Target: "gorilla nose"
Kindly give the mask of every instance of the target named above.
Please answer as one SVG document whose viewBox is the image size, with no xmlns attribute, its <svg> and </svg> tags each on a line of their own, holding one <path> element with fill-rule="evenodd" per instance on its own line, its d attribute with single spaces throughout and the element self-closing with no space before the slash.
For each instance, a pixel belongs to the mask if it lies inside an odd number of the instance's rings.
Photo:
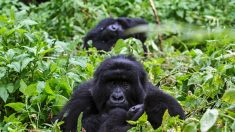
<svg viewBox="0 0 235 132">
<path fill-rule="evenodd" d="M 125 100 L 123 95 L 118 93 L 119 94 L 113 94 L 111 97 L 111 101 L 114 103 L 123 103 Z"/>
</svg>

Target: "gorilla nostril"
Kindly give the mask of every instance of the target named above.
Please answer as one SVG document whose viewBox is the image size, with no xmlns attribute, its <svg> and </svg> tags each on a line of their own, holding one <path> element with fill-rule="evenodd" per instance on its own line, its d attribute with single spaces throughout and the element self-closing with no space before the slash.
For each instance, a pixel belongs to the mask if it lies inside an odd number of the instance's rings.
<svg viewBox="0 0 235 132">
<path fill-rule="evenodd" d="M 122 96 L 120 96 L 117 100 L 121 102 L 124 101 L 124 97 Z"/>
</svg>

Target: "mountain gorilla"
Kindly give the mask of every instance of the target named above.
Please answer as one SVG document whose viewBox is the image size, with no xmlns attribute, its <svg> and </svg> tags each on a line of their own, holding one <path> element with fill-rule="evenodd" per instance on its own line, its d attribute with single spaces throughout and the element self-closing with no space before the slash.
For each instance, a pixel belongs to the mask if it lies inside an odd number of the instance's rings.
<svg viewBox="0 0 235 132">
<path fill-rule="evenodd" d="M 57 118 L 57 119 L 65 121 L 61 129 L 64 131 L 70 131 L 74 132 L 77 131 L 77 123 L 78 117 L 82 111 L 83 112 L 82 123 L 82 127 L 88 132 L 111 132 L 113 131 L 124 132 L 133 127 L 127 123 L 126 120 L 132 120 L 136 121 L 143 113 L 145 111 L 148 116 L 148 120 L 155 129 L 161 126 L 163 114 L 167 108 L 169 113 L 172 117 L 178 115 L 181 119 L 185 118 L 184 112 L 182 108 L 178 102 L 171 96 L 165 93 L 161 90 L 159 88 L 155 88 L 152 83 L 148 81 L 146 71 L 142 68 L 144 67 L 131 56 L 118 55 L 107 59 L 103 62 L 100 65 L 97 69 L 94 74 L 94 78 L 84 83 L 77 88 L 74 92 L 71 98 L 67 104 Z"/>
<path fill-rule="evenodd" d="M 138 33 L 130 35 L 125 35 L 125 31 L 130 28 L 141 25 L 145 25 L 148 23 L 144 20 L 139 18 L 129 18 L 121 17 L 116 19 L 112 18 L 107 18 L 98 23 L 98 25 L 89 32 L 88 33 L 85 37 L 84 39 L 84 43 L 83 48 L 87 49 L 89 47 L 88 42 L 90 40 L 92 40 L 92 46 L 96 48 L 98 50 L 110 51 L 118 39 L 124 39 L 132 37 L 138 39 L 142 42 L 143 46 L 142 44 L 145 53 L 147 53 L 147 50 L 145 45 L 143 44 L 146 39 L 146 37 L 145 33 Z"/>
</svg>

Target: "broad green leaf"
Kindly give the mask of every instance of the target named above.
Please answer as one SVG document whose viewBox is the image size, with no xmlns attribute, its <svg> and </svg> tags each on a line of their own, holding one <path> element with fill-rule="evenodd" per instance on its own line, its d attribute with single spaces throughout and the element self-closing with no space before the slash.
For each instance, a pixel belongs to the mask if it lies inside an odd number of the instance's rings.
<svg viewBox="0 0 235 132">
<path fill-rule="evenodd" d="M 202 75 L 201 77 L 200 73 L 194 73 L 190 78 L 188 81 L 188 85 L 187 83 L 188 86 L 193 84 L 194 85 L 201 84 L 202 82 Z"/>
<path fill-rule="evenodd" d="M 14 87 L 13 83 L 9 83 L 7 85 L 6 83 L 6 88 L 10 94 L 11 93 L 12 93 L 14 89 Z"/>
<path fill-rule="evenodd" d="M 25 106 L 25 104 L 20 102 L 15 102 L 17 103 L 9 103 L 4 106 L 7 106 L 13 108 L 15 111 L 20 112 L 24 110 Z"/>
<path fill-rule="evenodd" d="M 124 50 L 127 51 L 126 45 L 124 41 L 125 40 L 119 39 L 116 43 L 114 47 L 112 48 L 112 52 L 117 53 L 119 53 Z"/>
<path fill-rule="evenodd" d="M 22 71 L 21 70 L 20 62 L 12 62 L 12 63 L 7 65 L 8 67 L 14 69 L 14 71 L 18 72 Z"/>
<path fill-rule="evenodd" d="M 4 102 L 6 102 L 9 96 L 8 92 L 7 91 L 7 87 L 6 89 L 5 85 L 0 85 L 0 96 Z"/>
<path fill-rule="evenodd" d="M 138 123 L 136 121 L 128 120 L 127 122 L 132 125 L 136 125 Z"/>
<path fill-rule="evenodd" d="M 235 121 L 233 121 L 233 124 L 231 126 L 232 131 L 234 132 L 235 130 Z"/>
<path fill-rule="evenodd" d="M 21 24 L 24 25 L 34 25 L 38 24 L 38 23 L 32 20 L 28 20 L 30 19 L 21 21 Z"/>
<path fill-rule="evenodd" d="M 2 27 L 1 29 L 0 27 L 0 33 L 1 35 L 5 33 L 7 30 L 7 28 L 6 27 Z M 0 21 L 1 21 L 1 20 L 0 19 Z"/>
<path fill-rule="evenodd" d="M 0 79 L 5 76 L 6 70 L 6 68 L 4 67 L 0 67 Z"/>
<path fill-rule="evenodd" d="M 24 33 L 24 34 L 28 39 L 30 42 L 34 42 L 34 36 L 32 34 L 28 33 Z"/>
<path fill-rule="evenodd" d="M 63 106 L 67 103 L 65 102 L 68 102 L 68 99 L 65 97 L 61 95 L 57 94 L 55 95 L 56 97 L 55 101 L 53 105 L 56 106 L 62 107 Z"/>
<path fill-rule="evenodd" d="M 196 123 L 192 122 L 188 124 L 184 127 L 183 132 L 197 132 L 197 127 Z"/>
<path fill-rule="evenodd" d="M 87 63 L 87 58 L 85 57 L 79 57 L 75 58 L 71 58 L 69 61 L 70 63 L 74 65 L 78 65 L 82 67 L 83 68 L 85 68 Z"/>
<path fill-rule="evenodd" d="M 20 80 L 20 89 L 19 87 L 20 93 L 21 91 L 24 95 L 25 91 L 26 87 L 27 89 L 27 84 L 22 80 Z"/>
<path fill-rule="evenodd" d="M 6 54 L 8 59 L 12 59 L 14 57 L 15 53 L 16 52 L 12 49 L 9 49 Z"/>
<path fill-rule="evenodd" d="M 235 89 L 229 89 L 227 90 L 226 90 L 222 98 L 222 100 L 231 104 L 235 103 Z"/>
<path fill-rule="evenodd" d="M 213 78 L 213 74 L 209 73 L 207 73 L 207 75 L 203 77 L 205 82 Z"/>
<path fill-rule="evenodd" d="M 142 123 L 146 122 L 148 118 L 146 112 L 144 112 L 138 120 L 141 124 Z"/>
<path fill-rule="evenodd" d="M 5 16 L 0 15 L 0 22 L 2 22 L 7 23 L 8 22 L 8 18 Z"/>
<path fill-rule="evenodd" d="M 38 93 L 40 93 L 44 90 L 45 86 L 46 85 L 44 81 L 39 81 L 37 85 L 37 89 Z"/>
<path fill-rule="evenodd" d="M 27 51 L 34 54 L 35 56 L 37 52 L 37 47 L 36 46 L 34 47 L 22 46 L 27 49 Z"/>
<path fill-rule="evenodd" d="M 25 90 L 24 94 L 27 96 L 34 96 L 38 94 L 37 87 L 37 83 L 33 84 L 30 84 Z"/>
<path fill-rule="evenodd" d="M 49 84 L 49 80 L 47 83 L 46 81 L 45 92 L 48 94 L 54 95 L 54 93 Z"/>
<path fill-rule="evenodd" d="M 22 79 L 20 82 L 20 91 L 26 96 L 33 96 L 38 94 L 37 85 L 37 83 L 29 85 L 28 87 Z"/>
<path fill-rule="evenodd" d="M 207 110 L 203 115 L 200 121 L 200 129 L 202 132 L 206 132 L 207 131 L 214 125 L 215 125 L 217 119 L 219 114 L 218 110 L 214 109 L 207 109 Z"/>
<path fill-rule="evenodd" d="M 183 18 L 184 14 L 184 11 L 183 10 L 180 10 L 176 11 L 176 14 L 182 18 Z"/>
<path fill-rule="evenodd" d="M 232 105 L 228 107 L 228 110 L 235 112 L 235 103 L 233 104 Z"/>
<path fill-rule="evenodd" d="M 72 72 L 68 72 L 66 75 L 71 78 L 77 81 L 77 82 L 81 82 L 82 81 L 80 76 Z"/>
<path fill-rule="evenodd" d="M 168 110 L 167 109 L 164 113 L 161 126 L 164 127 L 164 125 L 166 125 L 168 121 L 168 120 L 170 117 L 169 112 L 168 114 Z"/>
<path fill-rule="evenodd" d="M 21 72 L 31 61 L 35 60 L 32 58 L 24 58 L 22 61 L 21 68 Z"/>
</svg>

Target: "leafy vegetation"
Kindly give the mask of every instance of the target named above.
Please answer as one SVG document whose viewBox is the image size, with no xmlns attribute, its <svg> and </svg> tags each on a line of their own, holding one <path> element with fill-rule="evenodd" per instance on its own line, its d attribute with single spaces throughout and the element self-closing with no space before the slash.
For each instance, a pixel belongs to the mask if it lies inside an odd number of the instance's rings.
<svg viewBox="0 0 235 132">
<path fill-rule="evenodd" d="M 162 125 L 158 130 L 153 130 L 148 122 L 145 113 L 137 122 L 129 121 L 129 123 L 137 125 L 129 131 L 183 131 L 187 132 L 206 131 L 235 131 L 235 32 L 234 28 L 235 16 L 235 2 L 232 0 L 217 0 L 199 1 L 191 0 L 187 1 L 173 0 L 166 1 L 162 0 L 154 1 L 163 27 L 154 26 L 155 19 L 149 1 L 139 0 L 130 0 L 126 1 L 114 0 L 95 0 L 91 1 L 83 0 L 53 0 L 39 4 L 25 4 L 17 0 L 1 0 L 0 5 L 0 120 L 0 131 L 59 131 L 58 127 L 62 122 L 52 124 L 51 120 L 59 111 L 69 98 L 71 93 L 75 87 L 87 79 L 91 78 L 96 67 L 106 57 L 117 54 L 133 54 L 138 60 L 142 62 L 149 75 L 149 77 L 154 84 L 160 85 L 162 89 L 177 98 L 184 108 L 187 115 L 187 119 L 183 121 L 175 117 L 170 117 L 166 111 Z M 92 48 L 87 51 L 81 48 L 84 35 L 100 20 L 110 16 L 117 17 L 121 16 L 134 17 L 140 17 L 145 19 L 151 23 L 148 33 L 148 39 L 146 43 L 150 54 L 145 58 L 139 41 L 134 39 L 119 40 L 111 52 L 98 55 L 96 49 Z M 164 41 L 162 41 L 163 51 L 159 50 L 159 42 L 157 37 L 159 33 L 163 34 Z"/>
</svg>

